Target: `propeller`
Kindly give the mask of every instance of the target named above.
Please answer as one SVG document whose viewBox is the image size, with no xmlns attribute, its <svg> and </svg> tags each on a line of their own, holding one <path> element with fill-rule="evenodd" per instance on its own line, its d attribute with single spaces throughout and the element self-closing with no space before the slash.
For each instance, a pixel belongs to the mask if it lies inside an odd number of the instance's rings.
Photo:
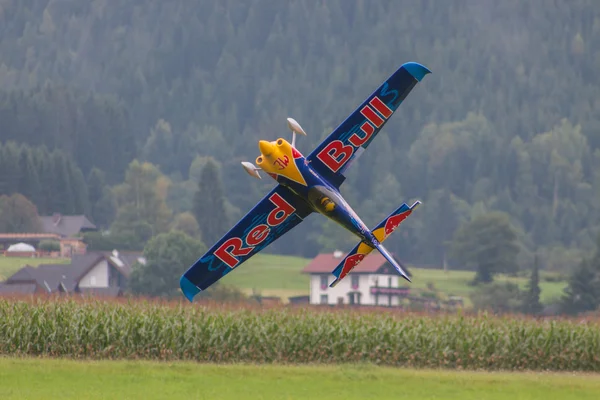
<svg viewBox="0 0 600 400">
<path fill-rule="evenodd" d="M 246 172 L 250 175 L 258 179 L 262 179 L 263 178 L 259 175 L 258 171 L 263 169 L 254 166 L 252 163 L 244 161 L 241 163 Z"/>
<path fill-rule="evenodd" d="M 296 120 L 292 118 L 287 118 L 287 126 L 293 133 L 292 143 L 292 147 L 295 147 L 296 135 L 299 134 L 307 136 L 307 134 Z M 262 179 L 258 171 L 261 171 L 262 169 L 247 161 L 240 162 L 241 163 L 246 172 L 250 175 L 258 179 Z"/>
<path fill-rule="evenodd" d="M 287 118 L 287 123 L 288 127 L 293 133 L 292 143 L 292 147 L 295 147 L 296 135 L 296 134 L 300 134 L 306 136 L 307 136 L 307 134 L 296 120 L 292 118 Z"/>
</svg>

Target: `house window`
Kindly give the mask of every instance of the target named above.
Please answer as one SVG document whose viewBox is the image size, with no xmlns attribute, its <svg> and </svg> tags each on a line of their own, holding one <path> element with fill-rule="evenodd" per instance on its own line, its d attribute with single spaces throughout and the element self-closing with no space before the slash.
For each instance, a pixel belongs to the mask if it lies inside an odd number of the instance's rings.
<svg viewBox="0 0 600 400">
<path fill-rule="evenodd" d="M 323 304 L 328 304 L 328 295 L 321 295 L 320 298 L 320 303 Z"/>
<path fill-rule="evenodd" d="M 90 284 L 91 286 L 95 286 L 96 284 L 96 278 L 95 276 L 91 276 L 90 279 Z"/>
<path fill-rule="evenodd" d="M 321 288 L 322 290 L 326 290 L 328 286 L 328 284 L 327 275 L 322 275 L 321 278 L 321 283 L 320 281 Z"/>
<path fill-rule="evenodd" d="M 359 276 L 355 275 L 353 275 L 351 276 L 352 282 L 352 289 L 358 289 L 359 285 Z"/>
</svg>

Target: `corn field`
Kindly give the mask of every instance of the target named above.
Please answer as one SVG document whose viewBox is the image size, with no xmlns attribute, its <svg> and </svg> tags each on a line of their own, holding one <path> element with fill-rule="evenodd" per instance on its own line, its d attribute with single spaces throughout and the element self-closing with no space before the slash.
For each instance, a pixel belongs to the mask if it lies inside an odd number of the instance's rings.
<svg viewBox="0 0 600 400">
<path fill-rule="evenodd" d="M 492 316 L 426 315 L 343 310 L 322 312 L 308 309 L 282 307 L 270 309 L 198 305 L 186 303 L 171 304 L 139 301 L 116 302 L 112 301 L 60 299 L 32 299 L 28 300 L 0 299 L 0 355 L 37 356 L 101 359 L 195 360 L 200 362 L 303 363 L 335 363 L 366 362 L 391 366 L 507 370 L 559 370 L 600 371 L 600 325 L 597 321 L 579 322 L 575 320 L 541 320 Z"/>
</svg>

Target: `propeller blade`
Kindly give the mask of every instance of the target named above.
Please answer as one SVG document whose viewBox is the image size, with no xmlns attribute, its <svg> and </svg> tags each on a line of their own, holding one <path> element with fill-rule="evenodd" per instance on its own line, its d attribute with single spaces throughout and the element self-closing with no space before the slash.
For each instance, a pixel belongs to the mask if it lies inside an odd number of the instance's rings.
<svg viewBox="0 0 600 400">
<path fill-rule="evenodd" d="M 307 136 L 307 135 L 303 129 L 297 121 L 292 118 L 287 118 L 287 123 L 288 127 L 292 132 Z"/>
<path fill-rule="evenodd" d="M 242 165 L 247 173 L 252 176 L 258 179 L 262 179 L 258 172 L 258 171 L 262 169 L 255 167 L 252 163 L 244 161 L 245 162 L 241 162 Z"/>
</svg>

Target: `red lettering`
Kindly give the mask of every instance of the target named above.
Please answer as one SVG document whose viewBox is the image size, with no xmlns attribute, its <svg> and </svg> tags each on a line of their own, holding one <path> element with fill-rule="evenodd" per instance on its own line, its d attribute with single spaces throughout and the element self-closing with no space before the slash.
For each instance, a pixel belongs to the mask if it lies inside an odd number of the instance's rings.
<svg viewBox="0 0 600 400">
<path fill-rule="evenodd" d="M 391 116 L 393 112 L 391 109 L 376 96 L 368 103 L 375 108 L 382 116 L 383 114 L 384 118 L 389 119 Z"/>
<path fill-rule="evenodd" d="M 283 159 L 281 158 L 279 158 L 273 163 L 278 165 L 280 170 L 284 169 L 288 164 L 289 162 L 289 157 L 286 155 L 284 155 Z"/>
<path fill-rule="evenodd" d="M 362 137 L 361 137 L 355 133 L 349 138 L 349 142 L 356 147 L 359 147 L 368 141 L 372 135 L 374 133 L 375 129 L 369 122 L 365 121 L 361 127 L 361 130 L 366 134 Z"/>
<path fill-rule="evenodd" d="M 270 232 L 270 227 L 264 224 L 260 224 L 252 229 L 246 236 L 245 240 L 249 247 L 243 247 L 244 243 L 240 238 L 236 237 L 228 238 L 213 254 L 217 257 L 232 269 L 240 263 L 238 257 L 242 257 L 246 256 L 252 252 L 256 246 L 263 242 L 268 236 Z M 269 199 L 276 207 L 270 212 L 267 218 L 267 223 L 271 226 L 277 226 L 286 220 L 286 219 L 297 210 L 277 193 L 274 193 Z"/>
<path fill-rule="evenodd" d="M 378 115 L 377 115 L 375 111 L 367 105 L 362 108 L 360 112 L 364 116 L 374 125 L 378 128 L 383 125 L 385 121 Z"/>
<path fill-rule="evenodd" d="M 287 219 L 289 215 L 290 215 L 296 211 L 296 209 L 282 198 L 278 193 L 274 193 L 269 199 L 272 203 L 276 205 L 276 208 L 272 210 L 269 214 L 267 218 L 267 223 L 271 226 L 276 226 L 280 224 Z"/>
<path fill-rule="evenodd" d="M 254 247 L 261 243 L 266 239 L 268 235 L 270 230 L 269 226 L 265 225 L 266 224 L 262 224 L 257 226 L 250 231 L 246 237 L 246 243 L 250 246 Z"/>
<path fill-rule="evenodd" d="M 243 243 L 241 239 L 237 237 L 232 237 L 223 243 L 214 253 L 215 255 L 231 268 L 234 268 L 240 261 L 235 257 L 240 257 L 248 255 L 253 249 L 253 247 L 243 247 Z M 233 247 L 231 251 L 228 250 Z"/>
<path fill-rule="evenodd" d="M 353 147 L 350 145 L 344 145 L 340 140 L 335 140 L 330 142 L 326 147 L 317 154 L 317 158 L 325 164 L 328 168 L 334 172 L 337 172 L 353 154 Z"/>
</svg>

